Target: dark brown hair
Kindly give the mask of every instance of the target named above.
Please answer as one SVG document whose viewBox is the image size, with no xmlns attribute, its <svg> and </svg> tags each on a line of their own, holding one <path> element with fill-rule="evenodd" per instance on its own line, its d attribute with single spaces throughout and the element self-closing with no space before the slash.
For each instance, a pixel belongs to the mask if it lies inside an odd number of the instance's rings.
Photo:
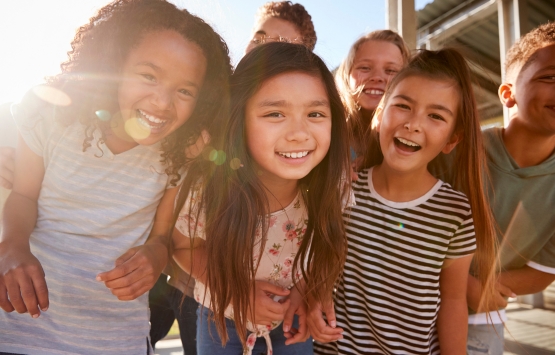
<svg viewBox="0 0 555 355">
<path fill-rule="evenodd" d="M 473 271 L 481 283 L 483 291 L 480 305 L 487 305 L 494 294 L 494 284 L 496 277 L 496 226 L 485 191 L 486 183 L 489 182 L 486 163 L 485 153 L 476 102 L 473 91 L 470 70 L 463 56 L 455 49 L 446 48 L 438 51 L 421 50 L 401 72 L 391 80 L 380 104 L 382 108 L 386 105 L 390 96 L 398 84 L 407 78 L 417 76 L 438 80 L 452 82 L 456 85 L 460 97 L 456 114 L 456 123 L 454 132 L 459 138 L 459 143 L 447 162 L 451 170 L 446 180 L 457 190 L 466 194 L 472 210 L 477 244 L 477 248 L 473 261 Z M 365 158 L 365 167 L 380 164 L 383 159 L 374 129 L 373 140 Z M 438 162 L 437 158 L 430 164 L 429 168 L 439 170 L 433 166 Z"/>
<path fill-rule="evenodd" d="M 517 67 L 521 66 L 525 67 L 529 63 L 531 58 L 533 58 L 535 52 L 545 46 L 555 44 L 555 22 L 549 22 L 538 27 L 529 32 L 518 40 L 509 50 L 506 57 L 505 68 L 506 73 L 508 74 Z"/>
<path fill-rule="evenodd" d="M 317 38 L 313 23 L 310 15 L 306 10 L 303 5 L 296 3 L 294 4 L 290 1 L 281 1 L 277 2 L 268 2 L 259 8 L 256 17 L 258 22 L 271 17 L 275 17 L 290 22 L 296 26 L 299 30 L 303 39 L 303 44 L 311 50 L 314 50 Z"/>
<path fill-rule="evenodd" d="M 227 46 L 221 37 L 204 21 L 185 10 L 181 10 L 164 0 L 117 0 L 105 6 L 85 25 L 79 28 L 71 44 L 72 50 L 68 53 L 69 59 L 61 65 L 62 73 L 49 79 L 49 83 L 63 90 L 71 96 L 73 104 L 65 110 L 64 117 L 77 118 L 85 127 L 84 150 L 88 148 L 93 138 L 93 131 L 99 127 L 100 121 L 95 113 L 99 110 L 106 110 L 112 113 L 118 110 L 117 101 L 117 91 L 119 83 L 119 76 L 125 60 L 129 53 L 141 40 L 146 33 L 165 30 L 173 30 L 200 47 L 207 61 L 206 74 L 195 109 L 188 121 L 162 141 L 162 161 L 167 164 L 166 173 L 173 176 L 174 184 L 179 178 L 179 171 L 187 161 L 184 151 L 187 146 L 195 142 L 203 129 L 210 131 L 216 119 L 226 116 L 229 79 L 231 72 L 231 66 Z"/>
<path fill-rule="evenodd" d="M 285 43 L 270 43 L 254 49 L 239 62 L 231 81 L 231 112 L 221 145 L 227 159 L 226 163 L 214 168 L 213 176 L 205 185 L 202 203 L 206 213 L 206 247 L 208 256 L 206 280 L 217 329 L 224 345 L 228 338 L 225 323 L 225 311 L 229 304 L 233 307 L 237 333 L 243 344 L 246 338 L 247 312 L 253 310 L 249 295 L 254 288 L 256 268 L 253 258 L 255 250 L 264 251 L 265 238 L 268 228 L 266 218 L 259 218 L 270 213 L 266 189 L 258 178 L 256 166 L 251 157 L 246 143 L 245 112 L 247 102 L 267 80 L 281 74 L 293 72 L 303 73 L 319 78 L 327 91 L 332 117 L 331 141 L 329 149 L 323 160 L 305 177 L 298 182 L 308 213 L 308 225 L 294 263 L 293 275 L 302 274 L 309 294 L 321 302 L 331 301 L 334 284 L 340 273 L 345 260 L 347 247 L 342 215 L 343 179 L 348 169 L 348 131 L 343 107 L 332 76 L 323 61 L 304 46 Z M 242 164 L 241 169 L 228 163 L 233 159 L 238 159 Z M 181 194 L 178 205 L 182 206 L 186 192 Z"/>
</svg>

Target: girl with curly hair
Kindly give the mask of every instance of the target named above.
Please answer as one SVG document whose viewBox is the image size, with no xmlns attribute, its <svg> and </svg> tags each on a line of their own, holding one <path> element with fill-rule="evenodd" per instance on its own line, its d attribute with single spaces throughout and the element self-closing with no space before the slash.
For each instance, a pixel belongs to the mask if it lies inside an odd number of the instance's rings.
<svg viewBox="0 0 555 355">
<path fill-rule="evenodd" d="M 61 65 L 62 73 L 50 79 L 48 84 L 34 89 L 11 109 L 19 129 L 14 185 L 4 210 L 2 235 L 0 241 L 0 306 L 5 312 L 0 312 L 0 351 L 23 354 L 46 354 L 61 353 L 144 354 L 148 352 L 149 318 L 146 291 L 151 288 L 167 261 L 169 235 L 171 231 L 176 186 L 189 162 L 200 158 L 189 158 L 185 152 L 193 146 L 205 129 L 214 138 L 228 111 L 228 86 L 231 67 L 227 47 L 218 34 L 201 19 L 163 0 L 118 0 L 104 7 L 76 33 L 68 60 Z"/>
</svg>

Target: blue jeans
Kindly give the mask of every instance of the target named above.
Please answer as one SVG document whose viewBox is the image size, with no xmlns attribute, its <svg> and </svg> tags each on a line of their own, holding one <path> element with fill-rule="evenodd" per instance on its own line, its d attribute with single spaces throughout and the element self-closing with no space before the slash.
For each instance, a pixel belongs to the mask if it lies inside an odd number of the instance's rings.
<svg viewBox="0 0 555 355">
<path fill-rule="evenodd" d="M 196 355 L 196 323 L 198 303 L 192 298 L 187 296 L 183 298 L 183 293 L 167 283 L 167 276 L 162 274 L 155 285 L 151 290 L 149 294 L 149 304 L 151 315 L 150 317 L 151 327 L 150 335 L 152 347 L 155 348 L 155 344 L 167 335 L 176 318 L 177 319 L 184 353 L 184 355 Z"/>
<path fill-rule="evenodd" d="M 205 307 L 199 306 L 197 313 L 197 353 L 200 355 L 243 355 L 243 348 L 235 329 L 235 324 L 231 319 L 226 319 L 226 324 L 229 340 L 223 348 L 214 322 L 207 319 L 212 315 L 212 311 Z M 306 342 L 289 345 L 285 345 L 285 338 L 283 334 L 283 329 L 281 325 L 270 332 L 270 336 L 273 348 L 273 355 L 313 355 L 313 342 L 311 337 Z M 253 355 L 267 354 L 267 347 L 264 338 L 258 338 L 253 349 Z M 292 327 L 298 327 L 298 320 L 296 315 Z"/>
<path fill-rule="evenodd" d="M 479 325 L 468 325 L 467 353 L 469 355 L 502 355 L 504 347 L 504 328 L 503 324 L 483 324 Z"/>
</svg>

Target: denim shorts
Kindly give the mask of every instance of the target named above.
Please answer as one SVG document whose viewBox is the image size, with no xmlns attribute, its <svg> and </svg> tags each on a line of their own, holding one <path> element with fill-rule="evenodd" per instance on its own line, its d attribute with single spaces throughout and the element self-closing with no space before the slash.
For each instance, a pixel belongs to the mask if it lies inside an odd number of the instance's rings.
<svg viewBox="0 0 555 355">
<path fill-rule="evenodd" d="M 504 347 L 504 324 L 480 324 L 478 325 L 468 325 L 467 353 L 469 355 L 502 355 Z"/>
<path fill-rule="evenodd" d="M 235 324 L 231 319 L 226 319 L 226 324 L 229 340 L 223 348 L 214 322 L 207 319 L 213 314 L 211 310 L 205 307 L 199 306 L 197 313 L 197 355 L 243 355 L 243 350 L 242 345 L 236 332 Z M 270 332 L 270 336 L 273 348 L 273 355 L 313 355 L 313 342 L 311 337 L 306 342 L 289 345 L 285 345 L 286 338 L 284 337 L 282 325 Z M 267 354 L 267 347 L 264 338 L 259 337 L 257 340 L 253 349 L 253 355 Z M 298 320 L 296 315 L 292 327 L 298 327 Z"/>
</svg>

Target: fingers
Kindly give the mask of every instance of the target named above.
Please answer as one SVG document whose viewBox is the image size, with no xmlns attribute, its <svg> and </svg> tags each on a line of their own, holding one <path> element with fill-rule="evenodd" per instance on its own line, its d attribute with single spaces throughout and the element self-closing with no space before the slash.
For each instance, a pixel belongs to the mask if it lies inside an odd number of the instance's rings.
<svg viewBox="0 0 555 355">
<path fill-rule="evenodd" d="M 307 323 L 310 333 L 315 340 L 322 342 L 330 342 L 338 340 L 343 338 L 342 333 L 343 329 L 339 327 L 332 327 L 327 324 L 323 317 L 322 311 L 320 307 L 315 307 L 310 310 L 307 316 Z"/>
<path fill-rule="evenodd" d="M 517 295 L 509 288 L 502 284 L 498 282 L 497 281 L 496 287 L 497 291 L 501 292 L 499 293 L 507 297 L 517 297 Z"/>
<path fill-rule="evenodd" d="M 17 311 L 19 313 L 28 313 L 34 318 L 40 317 L 41 310 L 46 311 L 49 304 L 47 288 L 42 267 L 38 266 L 30 266 L 27 270 L 19 269 L 14 270 L 10 275 L 6 275 L 3 279 L 5 286 L 0 287 L 1 294 L 0 299 L 0 306 L 7 312 Z"/>
<path fill-rule="evenodd" d="M 283 321 L 283 329 L 286 334 L 290 331 L 293 323 L 294 317 L 296 310 L 294 307 L 289 307 L 286 312 Z"/>
<path fill-rule="evenodd" d="M 120 278 L 125 276 L 131 273 L 137 267 L 136 263 L 125 263 L 128 261 L 137 253 L 137 248 L 131 248 L 125 253 L 117 259 L 116 259 L 115 263 L 116 267 L 110 271 L 101 273 L 97 275 L 96 280 L 106 282 Z"/>
<path fill-rule="evenodd" d="M 268 282 L 262 281 L 255 281 L 255 286 L 257 290 L 261 290 L 269 294 L 271 294 L 279 296 L 287 296 L 290 294 L 290 290 L 285 289 L 281 287 Z"/>
<path fill-rule="evenodd" d="M 333 303 L 330 302 L 327 306 L 324 307 L 324 312 L 326 315 L 327 320 L 329 325 L 333 328 L 335 328 L 337 324 L 336 323 L 336 319 L 334 307 Z"/>
<path fill-rule="evenodd" d="M 287 333 L 283 334 L 286 338 L 285 345 L 289 345 L 297 343 L 301 343 L 307 341 L 310 336 L 308 329 L 307 322 L 307 317 L 306 313 L 302 312 L 298 315 L 298 321 L 299 325 L 298 329 L 292 328 L 287 335 Z M 285 331 L 285 326 L 284 329 Z"/>
</svg>

